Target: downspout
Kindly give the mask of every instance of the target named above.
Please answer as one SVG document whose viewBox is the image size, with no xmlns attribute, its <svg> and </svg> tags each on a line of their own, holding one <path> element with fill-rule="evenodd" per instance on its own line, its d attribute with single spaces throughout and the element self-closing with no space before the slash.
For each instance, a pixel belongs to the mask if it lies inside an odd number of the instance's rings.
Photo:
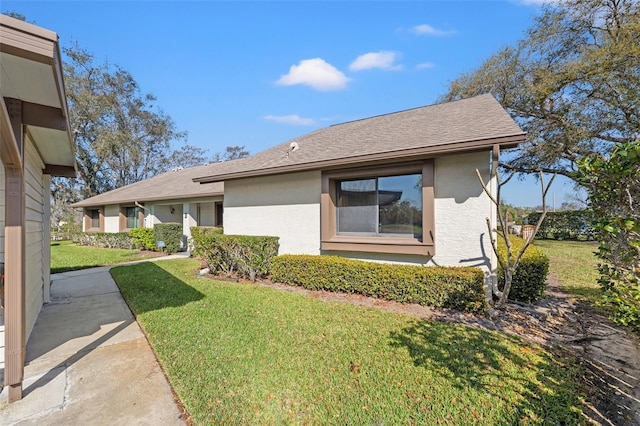
<svg viewBox="0 0 640 426">
<path fill-rule="evenodd" d="M 499 143 L 492 146 L 492 156 L 489 189 L 492 197 L 498 201 L 497 196 L 497 177 L 499 165 L 500 149 Z M 500 297 L 501 293 L 498 288 L 498 261 L 493 246 L 490 251 L 490 283 L 491 287 L 490 294 L 492 298 L 494 294 Z M 499 206 L 492 202 L 491 201 L 490 206 L 491 240 L 497 242 L 497 214 L 499 214 Z"/>
<path fill-rule="evenodd" d="M 134 205 L 139 208 L 148 212 L 150 216 L 151 213 L 151 210 L 138 202 L 139 201 L 134 201 Z M 145 222 L 145 226 L 146 228 L 146 224 Z"/>
</svg>

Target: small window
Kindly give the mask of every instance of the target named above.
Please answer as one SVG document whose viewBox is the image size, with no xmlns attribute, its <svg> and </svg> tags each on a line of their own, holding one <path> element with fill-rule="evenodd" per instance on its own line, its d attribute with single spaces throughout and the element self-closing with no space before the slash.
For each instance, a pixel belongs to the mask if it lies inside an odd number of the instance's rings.
<svg viewBox="0 0 640 426">
<path fill-rule="evenodd" d="M 126 228 L 130 229 L 137 228 L 139 227 L 138 212 L 138 208 L 136 207 L 126 207 L 125 211 L 126 221 Z"/>
<path fill-rule="evenodd" d="M 422 174 L 409 174 L 408 175 L 392 176 L 337 181 L 337 235 L 355 235 L 381 237 L 410 237 L 422 240 Z"/>
<path fill-rule="evenodd" d="M 90 227 L 94 229 L 96 229 L 100 228 L 100 211 L 97 209 L 93 209 L 88 211 L 90 218 Z"/>
</svg>

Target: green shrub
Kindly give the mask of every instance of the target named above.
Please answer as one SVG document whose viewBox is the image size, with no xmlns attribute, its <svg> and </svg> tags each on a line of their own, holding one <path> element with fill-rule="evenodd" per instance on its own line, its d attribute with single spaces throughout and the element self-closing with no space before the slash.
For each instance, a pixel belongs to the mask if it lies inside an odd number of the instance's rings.
<svg viewBox="0 0 640 426">
<path fill-rule="evenodd" d="M 203 258 L 212 273 L 237 273 L 252 280 L 267 275 L 270 269 L 272 259 L 277 255 L 279 246 L 278 237 L 260 236 L 227 235 L 212 231 L 205 231 L 192 234 L 197 255 Z"/>
<path fill-rule="evenodd" d="M 109 248 L 132 249 L 136 247 L 128 233 L 124 232 L 122 233 L 78 233 L 73 236 L 73 242 L 78 245 Z"/>
<path fill-rule="evenodd" d="M 206 235 L 217 234 L 223 234 L 223 227 L 218 227 L 196 226 L 190 228 L 191 236 L 189 240 L 189 250 L 194 256 L 198 257 L 202 257 L 202 255 L 199 251 L 199 246 L 205 245 Z"/>
<path fill-rule="evenodd" d="M 163 241 L 165 245 L 164 250 L 169 254 L 174 253 L 180 250 L 182 244 L 183 228 L 182 224 L 178 223 L 160 223 L 153 226 L 155 242 Z"/>
<path fill-rule="evenodd" d="M 594 217 L 592 210 L 578 210 L 573 211 L 548 212 L 538 232 L 538 237 L 543 239 L 564 240 L 573 240 L 590 241 L 595 239 L 596 234 L 592 224 Z M 529 214 L 525 220 L 529 224 L 536 224 L 541 214 L 537 211 Z"/>
<path fill-rule="evenodd" d="M 132 241 L 136 248 L 140 249 L 153 250 L 157 250 L 156 241 L 154 235 L 154 228 L 134 228 L 129 231 L 129 235 Z"/>
<path fill-rule="evenodd" d="M 514 275 L 509 295 L 509 299 L 527 303 L 532 303 L 541 299 L 546 288 L 546 281 L 549 265 L 549 259 L 541 250 L 533 245 L 530 245 L 524 254 Z M 512 248 L 514 256 L 525 243 L 523 239 L 515 236 L 511 236 Z M 506 247 L 501 237 L 498 241 L 498 250 L 499 256 L 506 261 Z M 504 287 L 504 273 L 501 267 L 498 265 L 498 281 L 500 290 Z"/>
<path fill-rule="evenodd" d="M 480 269 L 468 267 L 430 267 L 407 265 L 375 263 L 332 256 L 290 255 L 282 255 L 273 259 L 271 268 L 272 280 L 313 290 L 322 290 L 352 293 L 405 303 L 415 303 L 431 306 L 457 309 L 472 312 L 483 312 L 485 308 L 485 298 L 484 275 Z"/>
</svg>

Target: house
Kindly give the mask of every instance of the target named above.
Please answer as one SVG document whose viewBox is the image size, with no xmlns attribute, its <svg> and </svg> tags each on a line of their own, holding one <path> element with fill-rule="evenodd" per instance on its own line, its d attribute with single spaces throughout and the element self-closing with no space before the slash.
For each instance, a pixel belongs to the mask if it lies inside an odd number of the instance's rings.
<svg viewBox="0 0 640 426">
<path fill-rule="evenodd" d="M 315 131 L 246 158 L 171 172 L 73 204 L 85 208 L 84 230 L 122 231 L 134 226 L 149 226 L 183 216 L 184 232 L 188 236 L 188 227 L 196 224 L 221 225 L 224 215 L 224 233 L 229 234 L 279 236 L 281 254 L 330 254 L 368 260 L 428 265 L 479 266 L 491 277 L 497 266 L 491 246 L 486 219 L 496 226 L 496 210 L 477 178 L 476 169 L 487 182 L 501 149 L 514 147 L 525 139 L 525 134 L 490 94 L 467 99 L 417 108 L 335 125 Z M 215 215 L 206 219 L 202 212 L 210 210 L 213 201 Z"/>
<path fill-rule="evenodd" d="M 3 312 L 4 333 L 0 333 L 4 366 L 4 384 L 9 387 L 9 402 L 21 399 L 26 344 L 43 303 L 49 302 L 50 240 L 49 234 L 50 202 L 50 176 L 76 176 L 73 142 L 71 137 L 58 36 L 54 32 L 0 14 L 0 90 L 2 94 L 0 118 L 1 157 L 0 174 L 0 261 L 4 267 L 4 307 Z"/>
<path fill-rule="evenodd" d="M 155 224 L 170 222 L 183 224 L 183 233 L 185 238 L 190 236 L 190 227 L 195 226 L 222 226 L 223 191 L 225 185 L 221 182 L 202 185 L 193 181 L 194 178 L 202 175 L 210 170 L 211 166 L 199 166 L 174 170 L 74 203 L 72 207 L 84 208 L 83 232 L 126 232 L 133 228 L 152 228 Z"/>
<path fill-rule="evenodd" d="M 224 182 L 224 230 L 225 234 L 271 235 L 280 237 L 280 254 L 328 254 L 368 260 L 430 265 L 479 266 L 492 276 L 497 266 L 490 241 L 486 219 L 496 224 L 496 208 L 484 192 L 476 174 L 477 169 L 486 182 L 490 180 L 491 168 L 496 167 L 500 148 L 512 148 L 525 139 L 525 134 L 490 94 L 467 99 L 407 110 L 340 124 L 318 130 L 244 159 L 218 165 L 194 180 L 203 184 Z M 495 192 L 495 178 L 490 185 Z"/>
</svg>

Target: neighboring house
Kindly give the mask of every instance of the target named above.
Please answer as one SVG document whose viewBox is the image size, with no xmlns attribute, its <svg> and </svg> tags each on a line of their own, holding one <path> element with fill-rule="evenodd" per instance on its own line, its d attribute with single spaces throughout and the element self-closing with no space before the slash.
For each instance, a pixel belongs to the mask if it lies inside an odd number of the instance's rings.
<svg viewBox="0 0 640 426">
<path fill-rule="evenodd" d="M 185 238 L 190 236 L 190 226 L 222 226 L 223 191 L 224 187 L 223 183 L 201 184 L 193 182 L 194 178 L 206 173 L 213 166 L 200 166 L 170 171 L 84 200 L 72 205 L 72 207 L 82 207 L 84 211 L 83 232 L 126 232 L 134 228 L 152 228 L 156 223 L 182 223 Z"/>
<path fill-rule="evenodd" d="M 224 233 L 230 234 L 279 236 L 281 254 L 329 254 L 369 260 L 432 265 L 479 266 L 492 276 L 497 266 L 491 246 L 486 219 L 496 226 L 496 208 L 484 192 L 476 174 L 477 169 L 486 182 L 490 180 L 491 167 L 496 167 L 501 148 L 511 148 L 525 140 L 525 134 L 490 94 L 468 99 L 412 109 L 331 126 L 313 132 L 246 158 L 171 172 L 90 198 L 72 206 L 85 208 L 84 230 L 89 231 L 117 232 L 161 222 L 183 222 L 185 236 L 193 225 L 222 225 L 222 213 L 224 208 Z M 490 186 L 495 191 L 493 179 Z"/>
<path fill-rule="evenodd" d="M 272 235 L 280 238 L 280 254 L 330 254 L 370 260 L 432 265 L 480 266 L 489 274 L 495 272 L 496 262 L 491 246 L 486 217 L 495 226 L 496 208 L 484 192 L 476 175 L 477 168 L 486 182 L 490 179 L 490 169 L 496 166 L 500 149 L 514 147 L 525 139 L 525 134 L 490 94 L 473 98 L 418 108 L 340 124 L 318 130 L 244 159 L 218 164 L 194 180 L 204 184 L 224 182 L 224 230 L 225 234 Z M 495 191 L 495 180 L 490 184 Z"/>
<path fill-rule="evenodd" d="M 50 271 L 50 176 L 76 176 L 73 144 L 70 130 L 60 51 L 56 33 L 0 14 L 0 89 L 2 96 L 0 118 L 1 155 L 0 176 L 0 262 L 4 263 L 5 270 L 4 309 L 4 335 L 0 332 L 4 364 L 4 384 L 9 387 L 8 397 L 10 402 L 21 399 L 26 344 L 43 303 L 49 301 Z"/>
</svg>

